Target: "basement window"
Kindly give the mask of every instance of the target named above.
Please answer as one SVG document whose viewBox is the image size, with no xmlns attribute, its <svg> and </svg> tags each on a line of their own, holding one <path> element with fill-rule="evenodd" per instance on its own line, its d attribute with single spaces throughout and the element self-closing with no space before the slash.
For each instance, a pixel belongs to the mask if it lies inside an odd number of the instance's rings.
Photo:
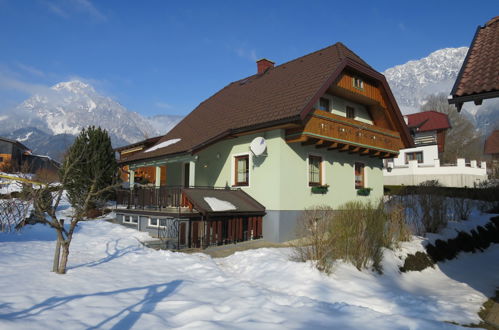
<svg viewBox="0 0 499 330">
<path fill-rule="evenodd" d="M 318 186 L 322 185 L 322 157 L 318 156 L 314 156 L 310 155 L 309 158 L 308 171 L 309 169 L 309 186 Z"/>
<path fill-rule="evenodd" d="M 137 224 L 138 224 L 138 217 L 136 216 L 124 216 L 124 223 Z"/>
<path fill-rule="evenodd" d="M 356 88 L 360 89 L 364 89 L 363 80 L 361 78 L 357 77 L 353 77 L 353 86 Z"/>
</svg>

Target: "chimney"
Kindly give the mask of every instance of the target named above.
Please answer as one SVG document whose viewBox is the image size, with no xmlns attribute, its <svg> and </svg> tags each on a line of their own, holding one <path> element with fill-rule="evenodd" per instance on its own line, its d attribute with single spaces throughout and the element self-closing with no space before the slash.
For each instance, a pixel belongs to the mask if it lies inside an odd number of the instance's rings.
<svg viewBox="0 0 499 330">
<path fill-rule="evenodd" d="M 259 60 L 257 60 L 257 73 L 260 74 L 264 73 L 267 69 L 272 68 L 273 68 L 275 63 L 267 59 L 263 58 Z"/>
</svg>

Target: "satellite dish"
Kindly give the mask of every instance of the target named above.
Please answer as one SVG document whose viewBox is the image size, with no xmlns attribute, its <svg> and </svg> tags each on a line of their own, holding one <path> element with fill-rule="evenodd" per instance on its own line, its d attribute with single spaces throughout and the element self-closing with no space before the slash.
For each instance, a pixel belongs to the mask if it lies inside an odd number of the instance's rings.
<svg viewBox="0 0 499 330">
<path fill-rule="evenodd" d="M 253 153 L 255 156 L 259 156 L 263 154 L 265 152 L 267 145 L 266 147 L 266 142 L 264 138 L 262 137 L 255 137 L 257 138 L 253 139 L 250 145 L 250 149 Z"/>
</svg>

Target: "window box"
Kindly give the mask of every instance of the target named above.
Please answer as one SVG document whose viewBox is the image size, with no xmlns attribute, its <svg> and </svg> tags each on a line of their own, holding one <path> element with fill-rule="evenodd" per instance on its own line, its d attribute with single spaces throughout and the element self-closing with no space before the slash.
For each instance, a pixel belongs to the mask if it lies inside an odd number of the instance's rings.
<svg viewBox="0 0 499 330">
<path fill-rule="evenodd" d="M 311 188 L 311 192 L 314 194 L 324 194 L 328 192 L 329 185 L 320 185 L 316 186 L 312 186 Z"/>
<path fill-rule="evenodd" d="M 357 189 L 357 195 L 362 196 L 369 196 L 372 189 L 373 188 L 359 188 L 361 189 Z"/>
</svg>

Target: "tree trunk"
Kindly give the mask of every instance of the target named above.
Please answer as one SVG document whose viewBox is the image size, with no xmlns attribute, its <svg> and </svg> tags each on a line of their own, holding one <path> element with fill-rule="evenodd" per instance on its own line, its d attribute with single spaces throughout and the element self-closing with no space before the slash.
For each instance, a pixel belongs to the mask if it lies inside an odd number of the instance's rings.
<svg viewBox="0 0 499 330">
<path fill-rule="evenodd" d="M 57 273 L 60 274 L 65 274 L 66 272 L 66 268 L 68 260 L 69 253 L 69 249 L 70 241 L 66 241 L 62 243 L 62 254 L 60 260 L 59 268 Z"/>
</svg>

